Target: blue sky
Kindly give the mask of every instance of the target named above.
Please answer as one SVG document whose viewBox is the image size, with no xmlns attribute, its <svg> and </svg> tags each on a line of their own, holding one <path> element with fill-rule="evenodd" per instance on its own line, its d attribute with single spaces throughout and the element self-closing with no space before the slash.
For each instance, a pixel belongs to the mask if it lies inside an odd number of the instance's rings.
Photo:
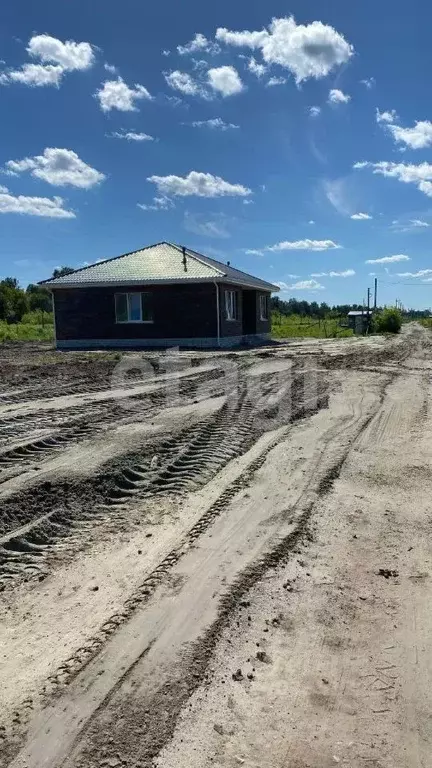
<svg viewBox="0 0 432 768">
<path fill-rule="evenodd" d="M 79 265 L 123 253 L 160 240 L 179 242 L 282 285 L 281 295 L 330 302 L 360 302 L 377 274 L 380 302 L 392 303 L 397 296 L 408 306 L 432 306 L 432 128 L 429 102 L 432 55 L 429 38 L 432 8 L 416 0 L 408 8 L 398 0 L 365 0 L 361 3 L 314 0 L 265 3 L 221 0 L 213 5 L 192 0 L 182 3 L 97 0 L 65 2 L 23 0 L 0 9 L 0 99 L 1 103 L 0 186 L 0 274 L 18 276 L 22 284 L 48 277 L 57 264 Z"/>
</svg>

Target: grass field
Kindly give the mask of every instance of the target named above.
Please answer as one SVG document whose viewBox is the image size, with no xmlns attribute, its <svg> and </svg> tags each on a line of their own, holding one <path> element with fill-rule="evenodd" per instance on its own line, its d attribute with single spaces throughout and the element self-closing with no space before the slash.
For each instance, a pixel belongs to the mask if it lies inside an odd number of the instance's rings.
<svg viewBox="0 0 432 768">
<path fill-rule="evenodd" d="M 52 313 L 47 313 L 39 311 L 36 311 L 25 314 L 20 323 L 8 323 L 4 321 L 0 321 L 0 342 L 19 341 L 48 341 L 54 339 L 54 334 L 53 317 Z"/>
<path fill-rule="evenodd" d="M 274 338 L 303 337 L 324 338 L 333 338 L 348 337 L 353 335 L 352 330 L 341 326 L 341 320 L 337 318 L 332 318 L 320 320 L 296 315 L 285 316 L 275 312 L 272 315 L 272 328 L 271 333 Z"/>
</svg>

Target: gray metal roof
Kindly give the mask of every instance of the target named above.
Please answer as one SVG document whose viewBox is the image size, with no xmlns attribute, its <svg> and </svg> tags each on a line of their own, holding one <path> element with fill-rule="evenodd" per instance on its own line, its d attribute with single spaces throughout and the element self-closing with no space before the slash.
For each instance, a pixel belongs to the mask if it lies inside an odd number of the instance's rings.
<svg viewBox="0 0 432 768">
<path fill-rule="evenodd" d="M 279 287 L 187 248 L 183 249 L 180 245 L 162 242 L 131 253 L 103 261 L 77 270 L 70 274 L 42 281 L 47 287 L 81 287 L 117 285 L 128 285 L 145 283 L 196 282 L 228 282 L 268 291 L 278 291 Z M 184 253 L 186 258 L 186 266 L 184 262 Z"/>
</svg>

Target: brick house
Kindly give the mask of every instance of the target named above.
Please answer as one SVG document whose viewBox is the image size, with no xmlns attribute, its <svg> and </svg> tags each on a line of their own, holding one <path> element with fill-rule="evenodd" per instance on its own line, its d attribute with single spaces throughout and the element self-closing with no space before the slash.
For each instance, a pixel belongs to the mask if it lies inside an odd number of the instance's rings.
<svg viewBox="0 0 432 768">
<path fill-rule="evenodd" d="M 53 292 L 56 341 L 57 349 L 117 348 L 140 348 L 177 346 L 190 347 L 230 347 L 245 343 L 258 343 L 270 338 L 270 296 L 278 287 L 199 253 L 178 245 L 162 242 L 127 254 L 76 270 L 70 274 L 40 282 Z"/>
</svg>

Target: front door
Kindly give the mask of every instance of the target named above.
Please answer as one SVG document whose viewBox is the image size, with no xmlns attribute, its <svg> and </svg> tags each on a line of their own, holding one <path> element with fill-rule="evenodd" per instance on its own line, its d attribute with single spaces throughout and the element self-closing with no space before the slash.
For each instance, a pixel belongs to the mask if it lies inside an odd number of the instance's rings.
<svg viewBox="0 0 432 768">
<path fill-rule="evenodd" d="M 257 330 L 257 295 L 255 290 L 243 290 L 243 309 L 242 313 L 243 319 L 243 335 L 256 334 Z"/>
</svg>

